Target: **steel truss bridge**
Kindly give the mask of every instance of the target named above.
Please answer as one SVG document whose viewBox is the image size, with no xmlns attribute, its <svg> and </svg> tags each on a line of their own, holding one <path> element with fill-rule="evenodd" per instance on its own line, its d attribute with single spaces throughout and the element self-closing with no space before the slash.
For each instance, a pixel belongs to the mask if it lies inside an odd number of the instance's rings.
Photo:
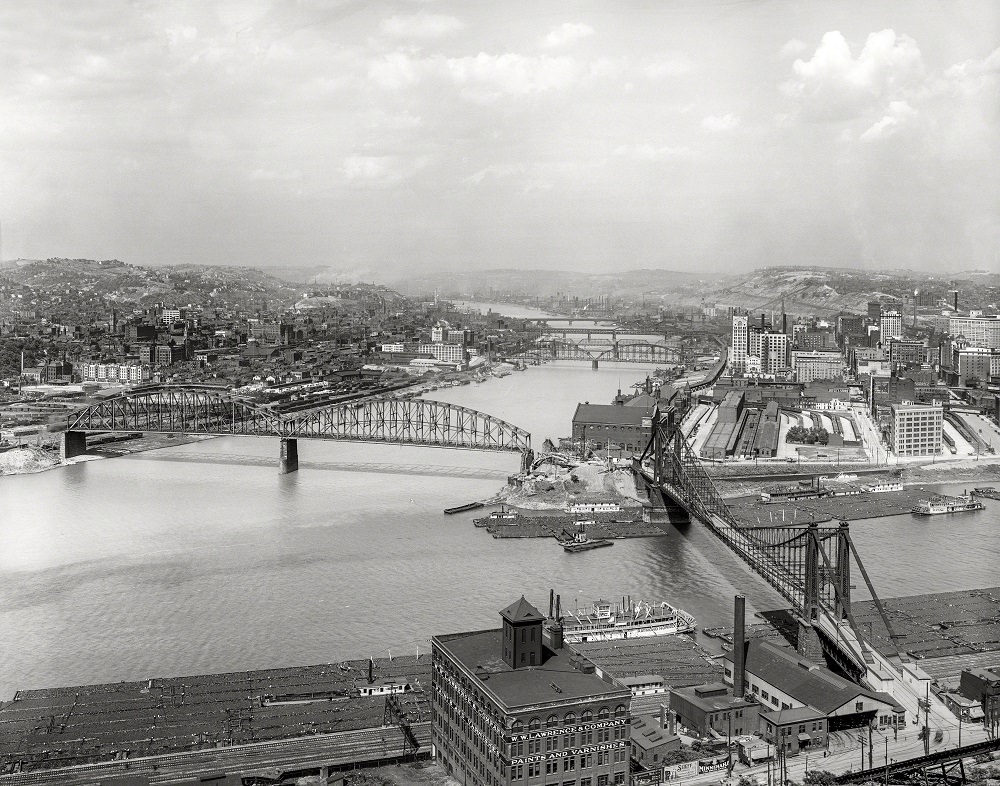
<svg viewBox="0 0 1000 786">
<path fill-rule="evenodd" d="M 654 364 L 680 363 L 683 358 L 683 351 L 677 347 L 643 339 L 603 340 L 574 340 L 549 336 L 537 339 L 534 343 L 534 348 L 523 353 L 517 357 L 530 361 L 559 360 L 579 360 L 591 362 L 628 362 Z"/>
<path fill-rule="evenodd" d="M 870 679 L 873 671 L 885 665 L 885 660 L 875 652 L 854 621 L 851 606 L 852 563 L 858 567 L 893 641 L 897 638 L 850 535 L 848 522 L 841 522 L 835 526 L 822 526 L 816 523 L 769 526 L 751 526 L 737 519 L 724 501 L 696 455 L 675 425 L 656 416 L 652 436 L 636 466 L 650 484 L 664 496 L 665 503 L 679 505 L 691 516 L 701 521 L 753 570 L 790 603 L 799 620 L 799 652 L 814 657 L 824 651 L 846 671 L 860 680 Z M 651 465 L 651 474 L 644 469 L 644 462 Z"/>
<path fill-rule="evenodd" d="M 282 441 L 282 459 L 289 448 L 294 451 L 286 471 L 297 469 L 297 447 L 295 441 L 299 438 L 399 444 L 522 453 L 522 463 L 532 461 L 530 435 L 526 430 L 488 414 L 457 405 L 415 398 L 370 398 L 282 414 L 224 389 L 205 385 L 158 385 L 131 389 L 71 413 L 64 439 L 64 455 L 78 455 L 86 449 L 86 432 L 147 432 L 280 437 Z"/>
</svg>

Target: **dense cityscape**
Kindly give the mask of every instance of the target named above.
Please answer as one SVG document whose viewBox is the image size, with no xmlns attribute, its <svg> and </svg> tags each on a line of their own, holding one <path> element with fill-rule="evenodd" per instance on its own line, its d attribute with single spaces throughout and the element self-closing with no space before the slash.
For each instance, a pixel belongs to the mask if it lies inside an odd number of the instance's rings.
<svg viewBox="0 0 1000 786">
<path fill-rule="evenodd" d="M 269 433 L 212 409 L 214 401 L 229 401 L 266 419 L 329 423 L 320 432 L 281 431 L 280 473 L 301 472 L 296 437 L 448 444 L 521 452 L 521 467 L 494 497 L 443 511 L 470 518 L 502 544 L 509 538 L 554 539 L 569 554 L 704 524 L 792 606 L 749 618 L 741 594 L 729 619 L 698 619 L 671 604 L 630 597 L 570 610 L 553 589 L 548 600 L 499 598 L 501 629 L 468 633 L 426 629 L 423 655 L 340 661 L 340 667 L 279 664 L 269 670 L 84 686 L 25 686 L 0 706 L 1 764 L 11 783 L 38 777 L 85 783 L 135 769 L 151 782 L 179 782 L 219 768 L 244 782 L 268 782 L 343 777 L 345 767 L 431 757 L 446 773 L 492 786 L 545 777 L 584 784 L 785 780 L 822 784 L 861 763 L 859 779 L 893 778 L 956 760 L 961 736 L 975 762 L 989 761 L 1000 715 L 1000 642 L 994 634 L 1000 589 L 978 589 L 895 598 L 851 600 L 852 579 L 866 571 L 847 530 L 850 521 L 885 516 L 983 515 L 1000 500 L 1000 461 L 1000 318 L 996 275 L 942 280 L 902 272 L 865 291 L 867 277 L 840 270 L 769 268 L 717 284 L 714 294 L 695 279 L 661 293 L 654 277 L 636 299 L 623 284 L 596 295 L 586 279 L 546 296 L 490 286 L 464 293 L 433 282 L 430 293 L 368 284 L 329 286 L 289 281 L 253 270 L 146 268 L 117 261 L 53 260 L 7 264 L 0 274 L 3 358 L 2 472 L 17 475 L 233 433 Z M 491 420 L 472 444 L 443 403 L 432 432 L 411 428 L 409 408 L 440 390 L 575 363 L 596 372 L 610 364 L 627 383 L 608 402 L 583 402 L 559 415 L 565 431 L 529 448 L 516 425 Z M 951 481 L 977 487 L 957 495 L 933 492 L 926 485 Z"/>
</svg>

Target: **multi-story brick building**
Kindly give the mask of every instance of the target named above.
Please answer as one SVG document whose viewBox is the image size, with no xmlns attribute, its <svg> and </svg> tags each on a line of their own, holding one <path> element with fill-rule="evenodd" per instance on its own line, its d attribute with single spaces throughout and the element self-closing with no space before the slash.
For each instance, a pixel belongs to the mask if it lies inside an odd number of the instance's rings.
<svg viewBox="0 0 1000 786">
<path fill-rule="evenodd" d="M 549 619 L 543 632 L 543 616 L 523 597 L 500 612 L 503 628 L 435 636 L 432 640 L 432 756 L 446 771 L 467 786 L 499 786 L 555 784 L 562 786 L 622 786 L 628 780 L 630 740 L 629 711 L 631 692 L 596 675 L 592 664 L 562 646 L 562 628 L 558 620 Z"/>
<path fill-rule="evenodd" d="M 892 450 L 898 456 L 922 456 L 935 455 L 942 450 L 943 406 L 938 405 L 904 403 L 891 405 L 891 428 L 890 437 Z"/>
<path fill-rule="evenodd" d="M 844 361 L 840 351 L 824 351 L 818 350 L 812 351 L 792 350 L 792 367 L 795 373 L 796 382 L 810 382 L 814 380 L 839 380 L 843 378 Z"/>
</svg>

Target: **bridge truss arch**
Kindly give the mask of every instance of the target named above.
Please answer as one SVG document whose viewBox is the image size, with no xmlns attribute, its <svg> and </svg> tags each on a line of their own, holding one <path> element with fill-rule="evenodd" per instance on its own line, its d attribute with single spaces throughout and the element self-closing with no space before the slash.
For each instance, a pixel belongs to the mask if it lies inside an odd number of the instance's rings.
<svg viewBox="0 0 1000 786">
<path fill-rule="evenodd" d="M 530 450 L 530 433 L 495 416 L 461 406 L 422 399 L 371 398 L 287 414 L 281 414 L 220 387 L 192 385 L 164 385 L 131 389 L 76 411 L 69 418 L 67 430 L 72 432 L 115 431 L 245 435 L 392 443 L 494 451 L 524 452 Z"/>
</svg>

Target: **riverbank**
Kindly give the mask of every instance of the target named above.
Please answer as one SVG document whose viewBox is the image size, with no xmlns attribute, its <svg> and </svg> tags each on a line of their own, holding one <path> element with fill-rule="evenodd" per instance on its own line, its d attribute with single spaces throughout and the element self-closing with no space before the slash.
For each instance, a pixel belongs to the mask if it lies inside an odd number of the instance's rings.
<svg viewBox="0 0 1000 786">
<path fill-rule="evenodd" d="M 614 503 L 625 509 L 637 510 L 642 504 L 636 492 L 634 479 L 630 469 L 610 469 L 602 462 L 588 463 L 571 466 L 546 465 L 544 470 L 518 479 L 515 485 L 508 485 L 499 491 L 492 504 L 504 504 L 526 510 L 539 510 L 568 509 L 571 504 L 583 502 L 601 502 Z"/>
<path fill-rule="evenodd" d="M 89 448 L 86 454 L 65 461 L 61 459 L 58 442 L 51 439 L 41 445 L 30 445 L 15 447 L 0 454 L 0 475 L 12 475 L 31 474 L 86 461 L 110 458 L 212 439 L 215 435 L 197 435 L 176 433 L 156 434 L 140 434 L 128 439 L 121 439 L 99 443 Z"/>
</svg>

